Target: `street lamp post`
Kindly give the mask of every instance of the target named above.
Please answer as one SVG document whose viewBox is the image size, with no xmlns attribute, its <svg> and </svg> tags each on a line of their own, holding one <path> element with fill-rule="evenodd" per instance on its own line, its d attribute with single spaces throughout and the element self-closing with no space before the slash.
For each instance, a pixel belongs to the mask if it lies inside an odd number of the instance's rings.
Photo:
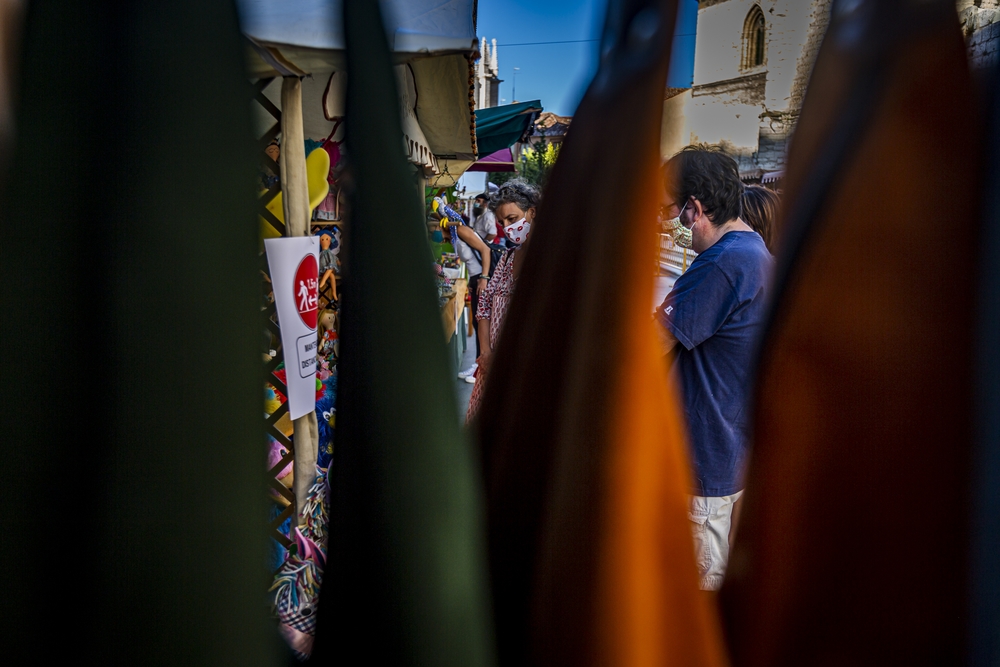
<svg viewBox="0 0 1000 667">
<path fill-rule="evenodd" d="M 512 102 L 515 103 L 517 102 L 516 95 L 516 75 L 519 70 L 520 72 L 520 67 L 513 67 L 513 74 L 512 97 Z"/>
</svg>

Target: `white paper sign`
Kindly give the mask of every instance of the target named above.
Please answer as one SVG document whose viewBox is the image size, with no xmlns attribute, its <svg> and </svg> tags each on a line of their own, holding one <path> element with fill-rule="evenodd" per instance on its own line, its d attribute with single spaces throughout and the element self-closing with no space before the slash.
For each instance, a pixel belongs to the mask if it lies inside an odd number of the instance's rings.
<svg viewBox="0 0 1000 667">
<path fill-rule="evenodd" d="M 315 410 L 317 347 L 318 268 L 319 240 L 316 236 L 264 239 L 284 353 L 290 417 L 296 419 Z"/>
</svg>

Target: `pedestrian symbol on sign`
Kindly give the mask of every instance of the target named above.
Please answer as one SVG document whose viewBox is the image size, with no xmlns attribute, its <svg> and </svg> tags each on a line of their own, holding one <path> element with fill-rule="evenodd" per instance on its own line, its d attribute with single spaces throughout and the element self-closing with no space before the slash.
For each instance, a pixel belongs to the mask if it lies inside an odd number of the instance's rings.
<svg viewBox="0 0 1000 667">
<path fill-rule="evenodd" d="M 299 291 L 299 311 L 303 312 L 307 310 L 309 306 L 309 290 L 305 281 L 301 281 Z"/>
<path fill-rule="evenodd" d="M 318 287 L 318 264 L 315 256 L 310 254 L 305 257 L 297 268 L 293 285 L 295 292 L 295 301 L 297 305 L 297 310 L 304 324 L 311 329 L 315 329 L 317 325 Z"/>
</svg>

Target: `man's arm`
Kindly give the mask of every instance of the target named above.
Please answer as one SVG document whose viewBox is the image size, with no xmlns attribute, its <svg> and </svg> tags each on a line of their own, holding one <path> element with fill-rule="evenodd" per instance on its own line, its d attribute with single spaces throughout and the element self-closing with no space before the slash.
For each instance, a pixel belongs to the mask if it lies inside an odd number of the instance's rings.
<svg viewBox="0 0 1000 667">
<path fill-rule="evenodd" d="M 487 243 L 492 243 L 496 237 L 496 219 L 494 214 L 490 211 L 483 214 L 486 219 L 485 230 L 485 239 Z"/>
<path fill-rule="evenodd" d="M 670 354 L 678 342 L 674 335 L 661 321 L 658 317 L 654 317 L 654 327 L 664 355 Z"/>
<path fill-rule="evenodd" d="M 725 324 L 739 305 L 739 301 L 729 279 L 715 262 L 703 262 L 700 256 L 675 283 L 671 291 L 658 309 L 656 316 L 662 327 L 667 327 L 673 339 L 689 351 L 700 345 L 718 332 Z"/>
</svg>

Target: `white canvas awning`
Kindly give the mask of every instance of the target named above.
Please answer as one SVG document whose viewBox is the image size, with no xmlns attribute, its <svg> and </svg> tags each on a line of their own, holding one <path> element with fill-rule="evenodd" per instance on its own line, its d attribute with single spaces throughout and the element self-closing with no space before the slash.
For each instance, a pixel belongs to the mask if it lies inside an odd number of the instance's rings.
<svg viewBox="0 0 1000 667">
<path fill-rule="evenodd" d="M 401 115 L 409 159 L 437 174 L 439 155 L 449 160 L 474 158 L 474 117 L 470 102 L 471 67 L 469 56 L 479 50 L 473 24 L 474 0 L 383 0 L 382 8 L 396 62 L 402 104 Z M 303 82 L 303 109 L 306 138 L 324 139 L 343 104 L 344 42 L 341 0 L 237 0 L 242 30 L 251 47 L 247 63 L 252 77 L 285 76 L 312 77 Z"/>
<path fill-rule="evenodd" d="M 238 0 L 242 31 L 251 39 L 261 45 L 331 51 L 344 51 L 345 45 L 342 22 L 342 0 Z M 390 47 L 396 54 L 436 54 L 476 51 L 476 36 L 473 24 L 473 0 L 383 0 L 382 7 L 390 40 Z"/>
</svg>

